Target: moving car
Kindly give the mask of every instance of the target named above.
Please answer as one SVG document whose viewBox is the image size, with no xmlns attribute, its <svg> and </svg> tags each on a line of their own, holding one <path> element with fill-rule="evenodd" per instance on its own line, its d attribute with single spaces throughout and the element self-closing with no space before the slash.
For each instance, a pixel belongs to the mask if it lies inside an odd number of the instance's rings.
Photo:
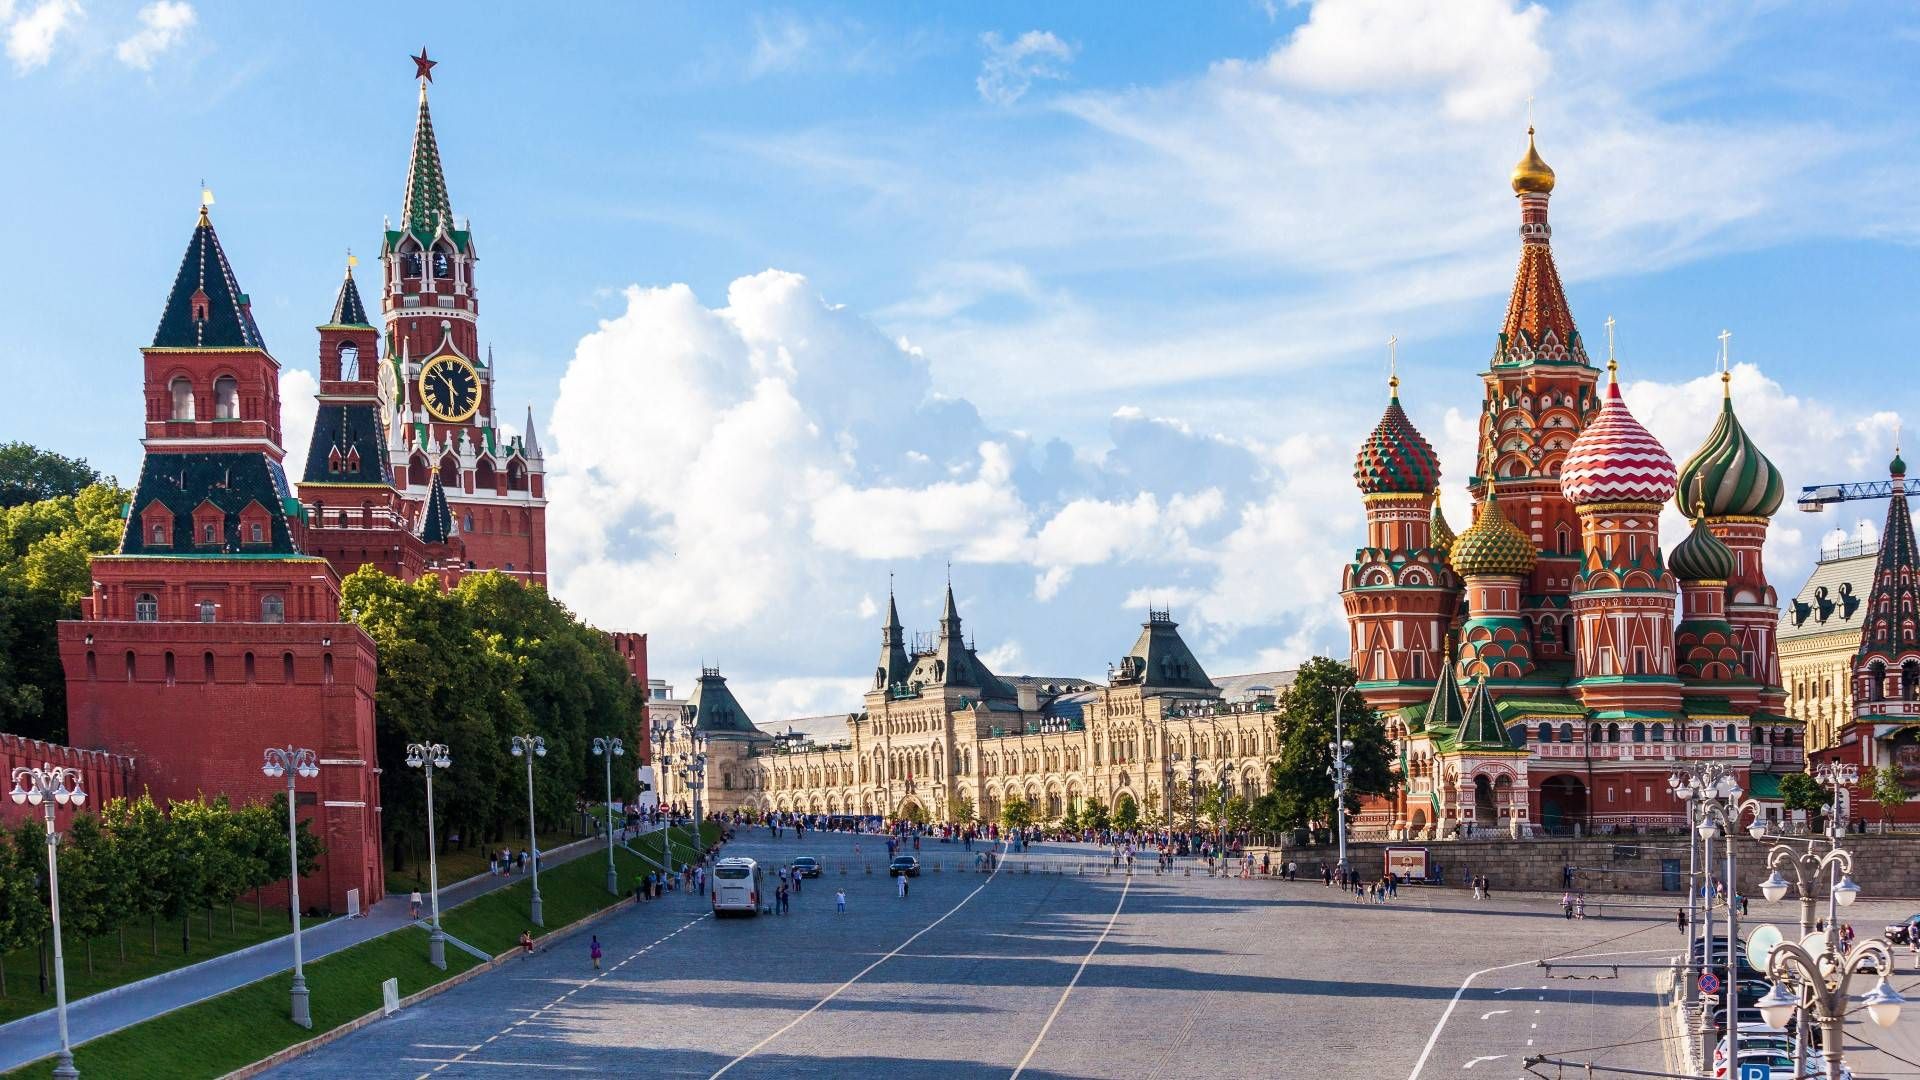
<svg viewBox="0 0 1920 1080">
<path fill-rule="evenodd" d="M 801 856 L 791 860 L 791 869 L 802 876 L 810 878 L 820 877 L 822 873 L 822 868 L 818 860 L 811 856 Z"/>
<path fill-rule="evenodd" d="M 759 909 L 758 893 L 759 869 L 754 859 L 743 857 L 729 857 L 718 860 L 713 869 L 711 899 L 713 912 L 716 918 L 733 913 L 757 914 Z"/>
<path fill-rule="evenodd" d="M 920 863 L 916 856 L 909 855 L 896 856 L 890 863 L 888 870 L 890 876 L 899 876 L 904 875 L 910 877 L 920 876 Z"/>
<path fill-rule="evenodd" d="M 1911 944 L 1914 939 L 1914 931 L 1916 924 L 1920 924 L 1920 913 L 1916 913 L 1899 923 L 1886 926 L 1884 932 L 1884 937 L 1892 945 L 1904 945 Z"/>
</svg>

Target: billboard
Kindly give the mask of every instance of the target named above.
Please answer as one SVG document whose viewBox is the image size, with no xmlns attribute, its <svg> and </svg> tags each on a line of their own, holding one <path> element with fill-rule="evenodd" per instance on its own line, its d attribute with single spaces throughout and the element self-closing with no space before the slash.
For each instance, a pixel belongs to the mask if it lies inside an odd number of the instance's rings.
<svg viewBox="0 0 1920 1080">
<path fill-rule="evenodd" d="M 1385 873 L 1397 875 L 1404 880 L 1424 881 L 1428 875 L 1428 849 L 1424 847 L 1388 846 L 1384 850 L 1385 862 Z"/>
</svg>

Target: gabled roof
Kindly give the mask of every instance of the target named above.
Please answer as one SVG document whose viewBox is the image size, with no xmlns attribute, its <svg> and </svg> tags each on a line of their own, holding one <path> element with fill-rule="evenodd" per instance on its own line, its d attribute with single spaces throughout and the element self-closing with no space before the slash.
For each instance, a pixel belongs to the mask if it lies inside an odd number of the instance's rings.
<svg viewBox="0 0 1920 1080">
<path fill-rule="evenodd" d="M 336 326 L 371 327 L 350 267 L 346 273 L 337 297 L 328 325 Z"/>
<path fill-rule="evenodd" d="M 343 404 L 323 403 L 318 406 L 302 480 L 302 484 L 387 484 L 391 482 L 388 451 L 379 415 L 379 405 L 374 402 L 348 402 Z M 336 449 L 340 457 L 339 468 L 333 465 Z"/>
<path fill-rule="evenodd" d="M 423 511 L 419 534 L 421 540 L 430 544 L 446 542 L 454 533 L 453 519 L 437 469 L 433 475 L 427 501 Z"/>
<path fill-rule="evenodd" d="M 756 727 L 727 686 L 725 678 L 715 668 L 704 668 L 695 688 L 687 700 L 686 708 L 693 718 L 696 732 L 709 735 L 744 735 L 757 740 L 771 737 Z"/>
<path fill-rule="evenodd" d="M 250 313 L 247 297 L 241 290 L 203 206 L 165 305 L 152 345 L 156 348 L 197 349 L 228 348 L 267 348 Z"/>
<path fill-rule="evenodd" d="M 216 558 L 237 554 L 300 556 L 286 518 L 290 507 L 298 511 L 282 469 L 263 453 L 230 453 L 149 453 L 144 460 L 119 554 L 128 555 L 159 555 Z M 173 515 L 170 543 L 154 547 L 141 525 L 141 514 L 156 501 Z M 220 540 L 212 547 L 199 543 L 194 528 L 193 513 L 208 504 L 226 514 Z M 255 502 L 271 519 L 262 544 L 255 544 L 242 535 L 239 514 Z"/>
<path fill-rule="evenodd" d="M 1178 633 L 1178 624 L 1171 620 L 1169 612 L 1154 610 L 1150 615 L 1135 643 L 1126 655 L 1114 680 L 1116 685 L 1136 684 L 1150 690 L 1180 690 L 1198 692 L 1210 697 L 1219 695 L 1219 689 L 1207 675 L 1197 659 Z"/>
</svg>

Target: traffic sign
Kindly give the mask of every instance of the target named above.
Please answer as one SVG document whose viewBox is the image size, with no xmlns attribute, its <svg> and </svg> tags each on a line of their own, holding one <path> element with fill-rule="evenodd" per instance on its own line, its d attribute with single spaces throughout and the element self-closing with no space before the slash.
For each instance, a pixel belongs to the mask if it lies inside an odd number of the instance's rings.
<svg viewBox="0 0 1920 1080">
<path fill-rule="evenodd" d="M 1740 1062 L 1738 1069 L 1737 1080 L 1770 1080 L 1771 1074 L 1771 1066 L 1764 1062 Z"/>
<path fill-rule="evenodd" d="M 1720 979 L 1712 972 L 1703 972 L 1700 976 L 1698 982 L 1699 991 L 1704 994 L 1716 994 L 1720 986 Z"/>
</svg>

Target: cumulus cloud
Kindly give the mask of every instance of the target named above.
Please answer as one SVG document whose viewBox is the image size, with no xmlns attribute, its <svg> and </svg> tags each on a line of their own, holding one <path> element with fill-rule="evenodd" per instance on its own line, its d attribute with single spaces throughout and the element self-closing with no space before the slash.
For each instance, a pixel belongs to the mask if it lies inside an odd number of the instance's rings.
<svg viewBox="0 0 1920 1080">
<path fill-rule="evenodd" d="M 6 51 L 17 72 L 22 74 L 49 63 L 59 38 L 83 12 L 77 0 L 43 0 L 16 18 L 6 27 Z"/>
<path fill-rule="evenodd" d="M 184 0 L 158 0 L 141 8 L 138 14 L 141 29 L 119 42 L 116 48 L 116 56 L 121 63 L 140 70 L 150 70 L 156 57 L 175 46 L 195 23 L 197 17 L 194 8 Z"/>
<path fill-rule="evenodd" d="M 986 32 L 980 40 L 986 55 L 975 83 L 980 96 L 991 105 L 1010 106 L 1026 94 L 1033 82 L 1040 79 L 1057 80 L 1066 78 L 1066 69 L 1078 50 L 1049 31 L 1030 30 L 1007 42 L 997 32 Z"/>
<path fill-rule="evenodd" d="M 279 380 L 281 407 L 282 448 L 286 453 L 287 470 L 291 478 L 297 479 L 303 470 L 317 413 L 318 382 L 313 373 L 303 369 L 283 368 Z"/>
</svg>

